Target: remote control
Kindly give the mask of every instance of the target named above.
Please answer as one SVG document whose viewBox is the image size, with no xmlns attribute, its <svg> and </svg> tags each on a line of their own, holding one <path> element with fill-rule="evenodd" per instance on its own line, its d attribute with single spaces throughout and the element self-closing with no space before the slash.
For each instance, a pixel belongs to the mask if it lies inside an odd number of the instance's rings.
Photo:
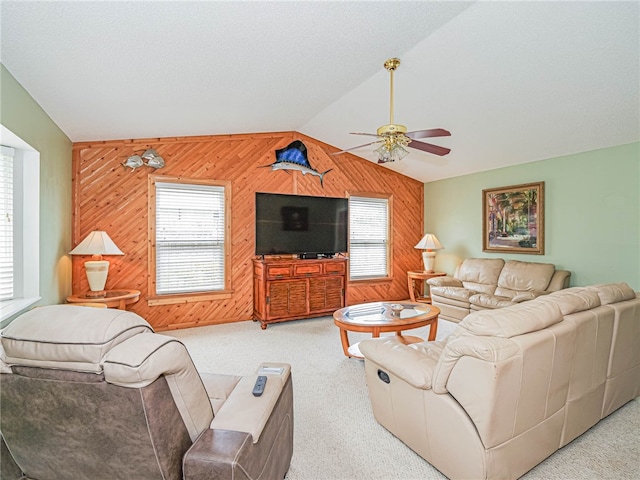
<svg viewBox="0 0 640 480">
<path fill-rule="evenodd" d="M 258 397 L 262 395 L 264 391 L 267 380 L 267 376 L 258 376 L 252 392 L 254 396 Z"/>
</svg>

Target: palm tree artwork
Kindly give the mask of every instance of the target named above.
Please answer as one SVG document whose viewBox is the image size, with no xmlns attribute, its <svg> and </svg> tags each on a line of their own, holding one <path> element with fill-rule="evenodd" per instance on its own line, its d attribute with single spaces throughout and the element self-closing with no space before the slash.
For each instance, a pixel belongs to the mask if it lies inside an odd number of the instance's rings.
<svg viewBox="0 0 640 480">
<path fill-rule="evenodd" d="M 537 253 L 541 251 L 539 235 L 542 217 L 539 213 L 543 191 L 543 182 L 539 183 L 493 189 L 483 191 L 484 215 L 484 251 L 495 250 L 518 250 L 527 253 Z"/>
</svg>

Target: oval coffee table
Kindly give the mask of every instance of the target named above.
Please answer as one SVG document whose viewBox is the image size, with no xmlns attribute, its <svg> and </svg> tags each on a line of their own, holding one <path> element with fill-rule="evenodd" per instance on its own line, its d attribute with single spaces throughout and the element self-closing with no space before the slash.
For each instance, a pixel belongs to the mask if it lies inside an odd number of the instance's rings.
<svg viewBox="0 0 640 480">
<path fill-rule="evenodd" d="M 372 303 L 359 304 L 346 307 L 334 312 L 333 316 L 335 325 L 339 327 L 342 345 L 345 356 L 363 358 L 356 344 L 350 346 L 347 331 L 367 333 L 371 333 L 373 337 L 379 337 L 380 333 L 395 332 L 400 341 L 406 344 L 425 341 L 421 338 L 412 336 L 402 336 L 402 331 L 430 325 L 428 341 L 435 341 L 437 330 L 437 322 L 440 311 L 437 307 L 423 303 L 411 302 L 376 302 Z M 391 311 L 391 305 L 395 303 L 402 305 L 403 309 L 397 314 Z"/>
</svg>

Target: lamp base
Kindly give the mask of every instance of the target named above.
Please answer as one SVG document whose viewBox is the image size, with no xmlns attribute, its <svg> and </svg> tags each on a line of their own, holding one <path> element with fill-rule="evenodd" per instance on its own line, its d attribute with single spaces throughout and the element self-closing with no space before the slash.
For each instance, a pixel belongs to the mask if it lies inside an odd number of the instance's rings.
<svg viewBox="0 0 640 480">
<path fill-rule="evenodd" d="M 87 295 L 95 298 L 106 295 L 104 291 L 108 273 L 109 265 L 109 261 L 103 260 L 93 260 L 85 262 L 84 266 L 91 291 Z"/>
<path fill-rule="evenodd" d="M 434 269 L 436 252 L 434 251 L 425 251 L 422 253 L 424 268 L 424 273 L 434 273 Z"/>
</svg>

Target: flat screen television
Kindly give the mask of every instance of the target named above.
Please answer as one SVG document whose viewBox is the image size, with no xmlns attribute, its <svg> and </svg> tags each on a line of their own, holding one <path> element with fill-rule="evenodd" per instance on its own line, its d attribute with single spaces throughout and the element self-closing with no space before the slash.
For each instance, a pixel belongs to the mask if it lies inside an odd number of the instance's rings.
<svg viewBox="0 0 640 480">
<path fill-rule="evenodd" d="M 323 197 L 265 193 L 256 192 L 256 255 L 298 254 L 305 258 L 313 258 L 319 255 L 328 256 L 347 251 L 348 213 L 348 199 L 344 198 Z"/>
</svg>

